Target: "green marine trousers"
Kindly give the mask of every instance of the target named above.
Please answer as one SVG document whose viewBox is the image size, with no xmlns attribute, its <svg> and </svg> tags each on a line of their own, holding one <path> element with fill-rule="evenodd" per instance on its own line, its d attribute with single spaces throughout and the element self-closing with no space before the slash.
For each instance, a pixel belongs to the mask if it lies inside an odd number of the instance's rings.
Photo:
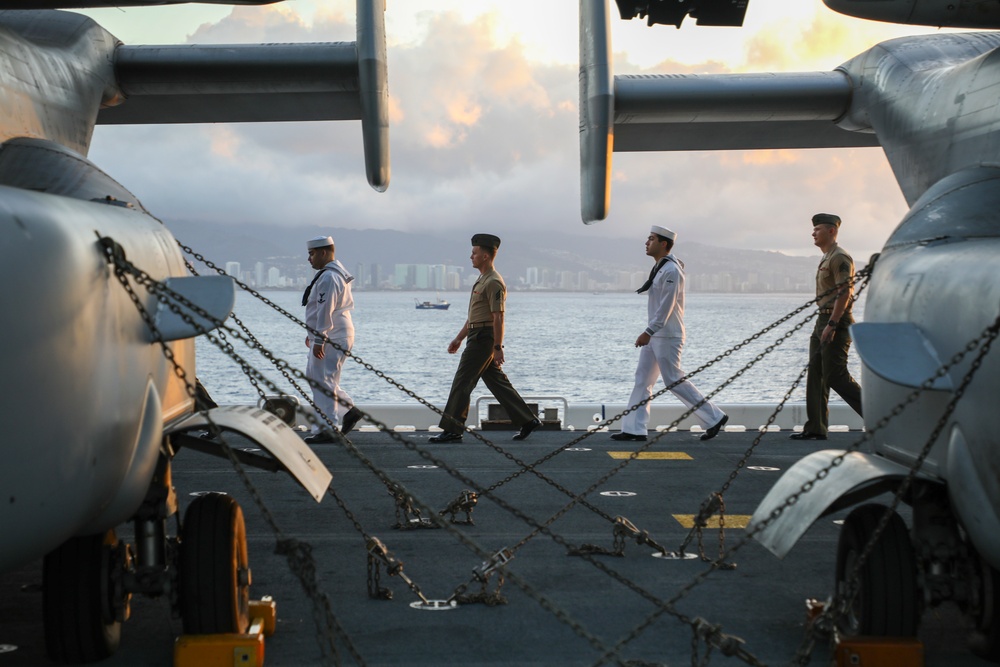
<svg viewBox="0 0 1000 667">
<path fill-rule="evenodd" d="M 493 363 L 493 347 L 494 343 L 492 327 L 484 327 L 470 332 L 455 375 L 448 400 L 439 426 L 446 431 L 458 434 L 464 430 L 470 406 L 470 397 L 480 378 L 507 413 L 516 429 L 535 418 L 535 416 L 514 388 L 504 372 Z"/>
<path fill-rule="evenodd" d="M 810 338 L 810 353 L 807 380 L 807 421 L 803 428 L 804 432 L 820 435 L 827 435 L 829 424 L 828 403 L 831 388 L 858 414 L 862 415 L 861 388 L 850 374 L 847 364 L 848 353 L 852 340 L 848 328 L 853 322 L 853 317 L 846 313 L 840 320 L 832 340 L 824 345 L 820 341 L 820 336 L 830 318 L 829 314 L 820 314 Z"/>
</svg>

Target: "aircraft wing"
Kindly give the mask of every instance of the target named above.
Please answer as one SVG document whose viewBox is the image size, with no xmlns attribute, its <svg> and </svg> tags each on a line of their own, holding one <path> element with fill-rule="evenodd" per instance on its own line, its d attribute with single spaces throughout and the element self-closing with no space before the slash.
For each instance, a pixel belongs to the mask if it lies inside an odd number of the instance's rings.
<svg viewBox="0 0 1000 667">
<path fill-rule="evenodd" d="M 834 123 L 847 111 L 851 98 L 851 81 L 844 72 L 827 72 L 770 74 L 616 76 L 614 80 L 614 150 L 618 152 L 641 151 L 741 150 L 745 149 L 870 147 L 879 145 L 874 134 L 843 130 Z"/>
<path fill-rule="evenodd" d="M 368 180 L 375 189 L 384 192 L 389 182 L 388 93 L 383 0 L 358 3 L 357 42 L 297 44 L 239 45 L 118 46 L 114 54 L 115 75 L 120 92 L 118 105 L 101 108 L 96 124 L 145 124 L 344 120 L 361 120 Z"/>
<path fill-rule="evenodd" d="M 114 56 L 115 75 L 124 100 L 118 105 L 101 109 L 97 122 L 104 125 L 127 124 L 356 120 L 361 118 L 360 90 L 355 43 L 317 44 L 135 46 L 118 46 Z"/>
<path fill-rule="evenodd" d="M 613 76 L 608 5 L 602 0 L 581 0 L 580 55 L 581 210 L 584 223 L 605 219 L 610 207 L 610 177 L 613 151 L 669 151 L 857 147 L 879 147 L 879 142 L 869 128 L 844 129 L 836 124 L 850 108 L 854 84 L 845 71 L 769 74 L 685 75 L 647 75 Z"/>
</svg>

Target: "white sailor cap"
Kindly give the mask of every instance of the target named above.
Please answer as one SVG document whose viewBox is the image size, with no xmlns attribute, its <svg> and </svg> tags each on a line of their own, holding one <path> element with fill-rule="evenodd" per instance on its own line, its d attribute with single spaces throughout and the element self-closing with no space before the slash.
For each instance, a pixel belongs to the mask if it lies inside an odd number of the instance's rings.
<svg viewBox="0 0 1000 667">
<path fill-rule="evenodd" d="M 320 236 L 309 240 L 307 243 L 307 249 L 312 249 L 332 246 L 335 244 L 331 236 Z"/>
<path fill-rule="evenodd" d="M 664 227 L 653 225 L 650 230 L 652 234 L 653 233 L 659 235 L 672 241 L 676 239 L 676 233 Z"/>
</svg>

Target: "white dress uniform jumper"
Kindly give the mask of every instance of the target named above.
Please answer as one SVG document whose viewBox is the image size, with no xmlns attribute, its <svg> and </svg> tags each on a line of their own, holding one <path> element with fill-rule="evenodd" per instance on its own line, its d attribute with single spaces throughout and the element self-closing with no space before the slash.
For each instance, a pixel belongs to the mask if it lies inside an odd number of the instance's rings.
<svg viewBox="0 0 1000 667">
<path fill-rule="evenodd" d="M 651 337 L 648 345 L 641 347 L 635 377 L 635 384 L 628 403 L 631 407 L 651 397 L 657 378 L 661 376 L 667 386 L 686 375 L 680 365 L 681 354 L 685 339 L 685 330 L 683 322 L 684 302 L 684 280 L 683 265 L 670 254 L 658 262 L 648 289 L 648 325 L 646 331 Z M 649 402 L 622 418 L 622 433 L 646 436 L 650 413 Z M 670 390 L 688 409 L 704 401 L 704 397 L 691 381 L 685 380 Z M 718 407 L 707 401 L 695 411 L 694 415 L 706 429 L 719 423 L 725 415 Z"/>
<path fill-rule="evenodd" d="M 332 260 L 321 269 L 304 295 L 306 325 L 322 336 L 313 336 L 312 344 L 324 344 L 324 336 L 330 341 L 337 344 L 342 350 L 326 343 L 324 358 L 318 359 L 309 351 L 306 369 L 306 377 L 319 383 L 340 399 L 340 402 L 329 397 L 320 390 L 313 388 L 313 397 L 317 406 L 336 426 L 341 424 L 341 418 L 354 404 L 352 398 L 339 386 L 340 378 L 347 351 L 352 350 L 354 339 L 354 328 L 351 314 L 354 304 L 350 282 L 355 279 L 338 260 Z M 314 424 L 313 433 L 319 432 L 319 427 Z"/>
</svg>

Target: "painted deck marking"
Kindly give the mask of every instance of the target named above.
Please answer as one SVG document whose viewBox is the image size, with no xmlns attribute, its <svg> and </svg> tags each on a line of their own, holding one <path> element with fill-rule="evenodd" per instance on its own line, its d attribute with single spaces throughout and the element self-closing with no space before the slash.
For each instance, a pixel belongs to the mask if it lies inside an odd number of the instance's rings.
<svg viewBox="0 0 1000 667">
<path fill-rule="evenodd" d="M 739 515 L 727 514 L 725 518 L 725 527 L 728 529 L 745 529 L 751 519 L 751 515 Z M 686 514 L 674 514 L 673 517 L 683 527 L 687 529 L 693 528 L 696 515 Z M 715 515 L 709 518 L 706 527 L 710 529 L 718 529 L 720 521 L 719 515 Z"/>
<path fill-rule="evenodd" d="M 693 460 L 691 456 L 683 452 L 640 452 L 634 458 L 641 460 Z M 609 451 L 608 454 L 612 459 L 627 459 L 634 455 L 636 452 L 622 451 Z"/>
</svg>

